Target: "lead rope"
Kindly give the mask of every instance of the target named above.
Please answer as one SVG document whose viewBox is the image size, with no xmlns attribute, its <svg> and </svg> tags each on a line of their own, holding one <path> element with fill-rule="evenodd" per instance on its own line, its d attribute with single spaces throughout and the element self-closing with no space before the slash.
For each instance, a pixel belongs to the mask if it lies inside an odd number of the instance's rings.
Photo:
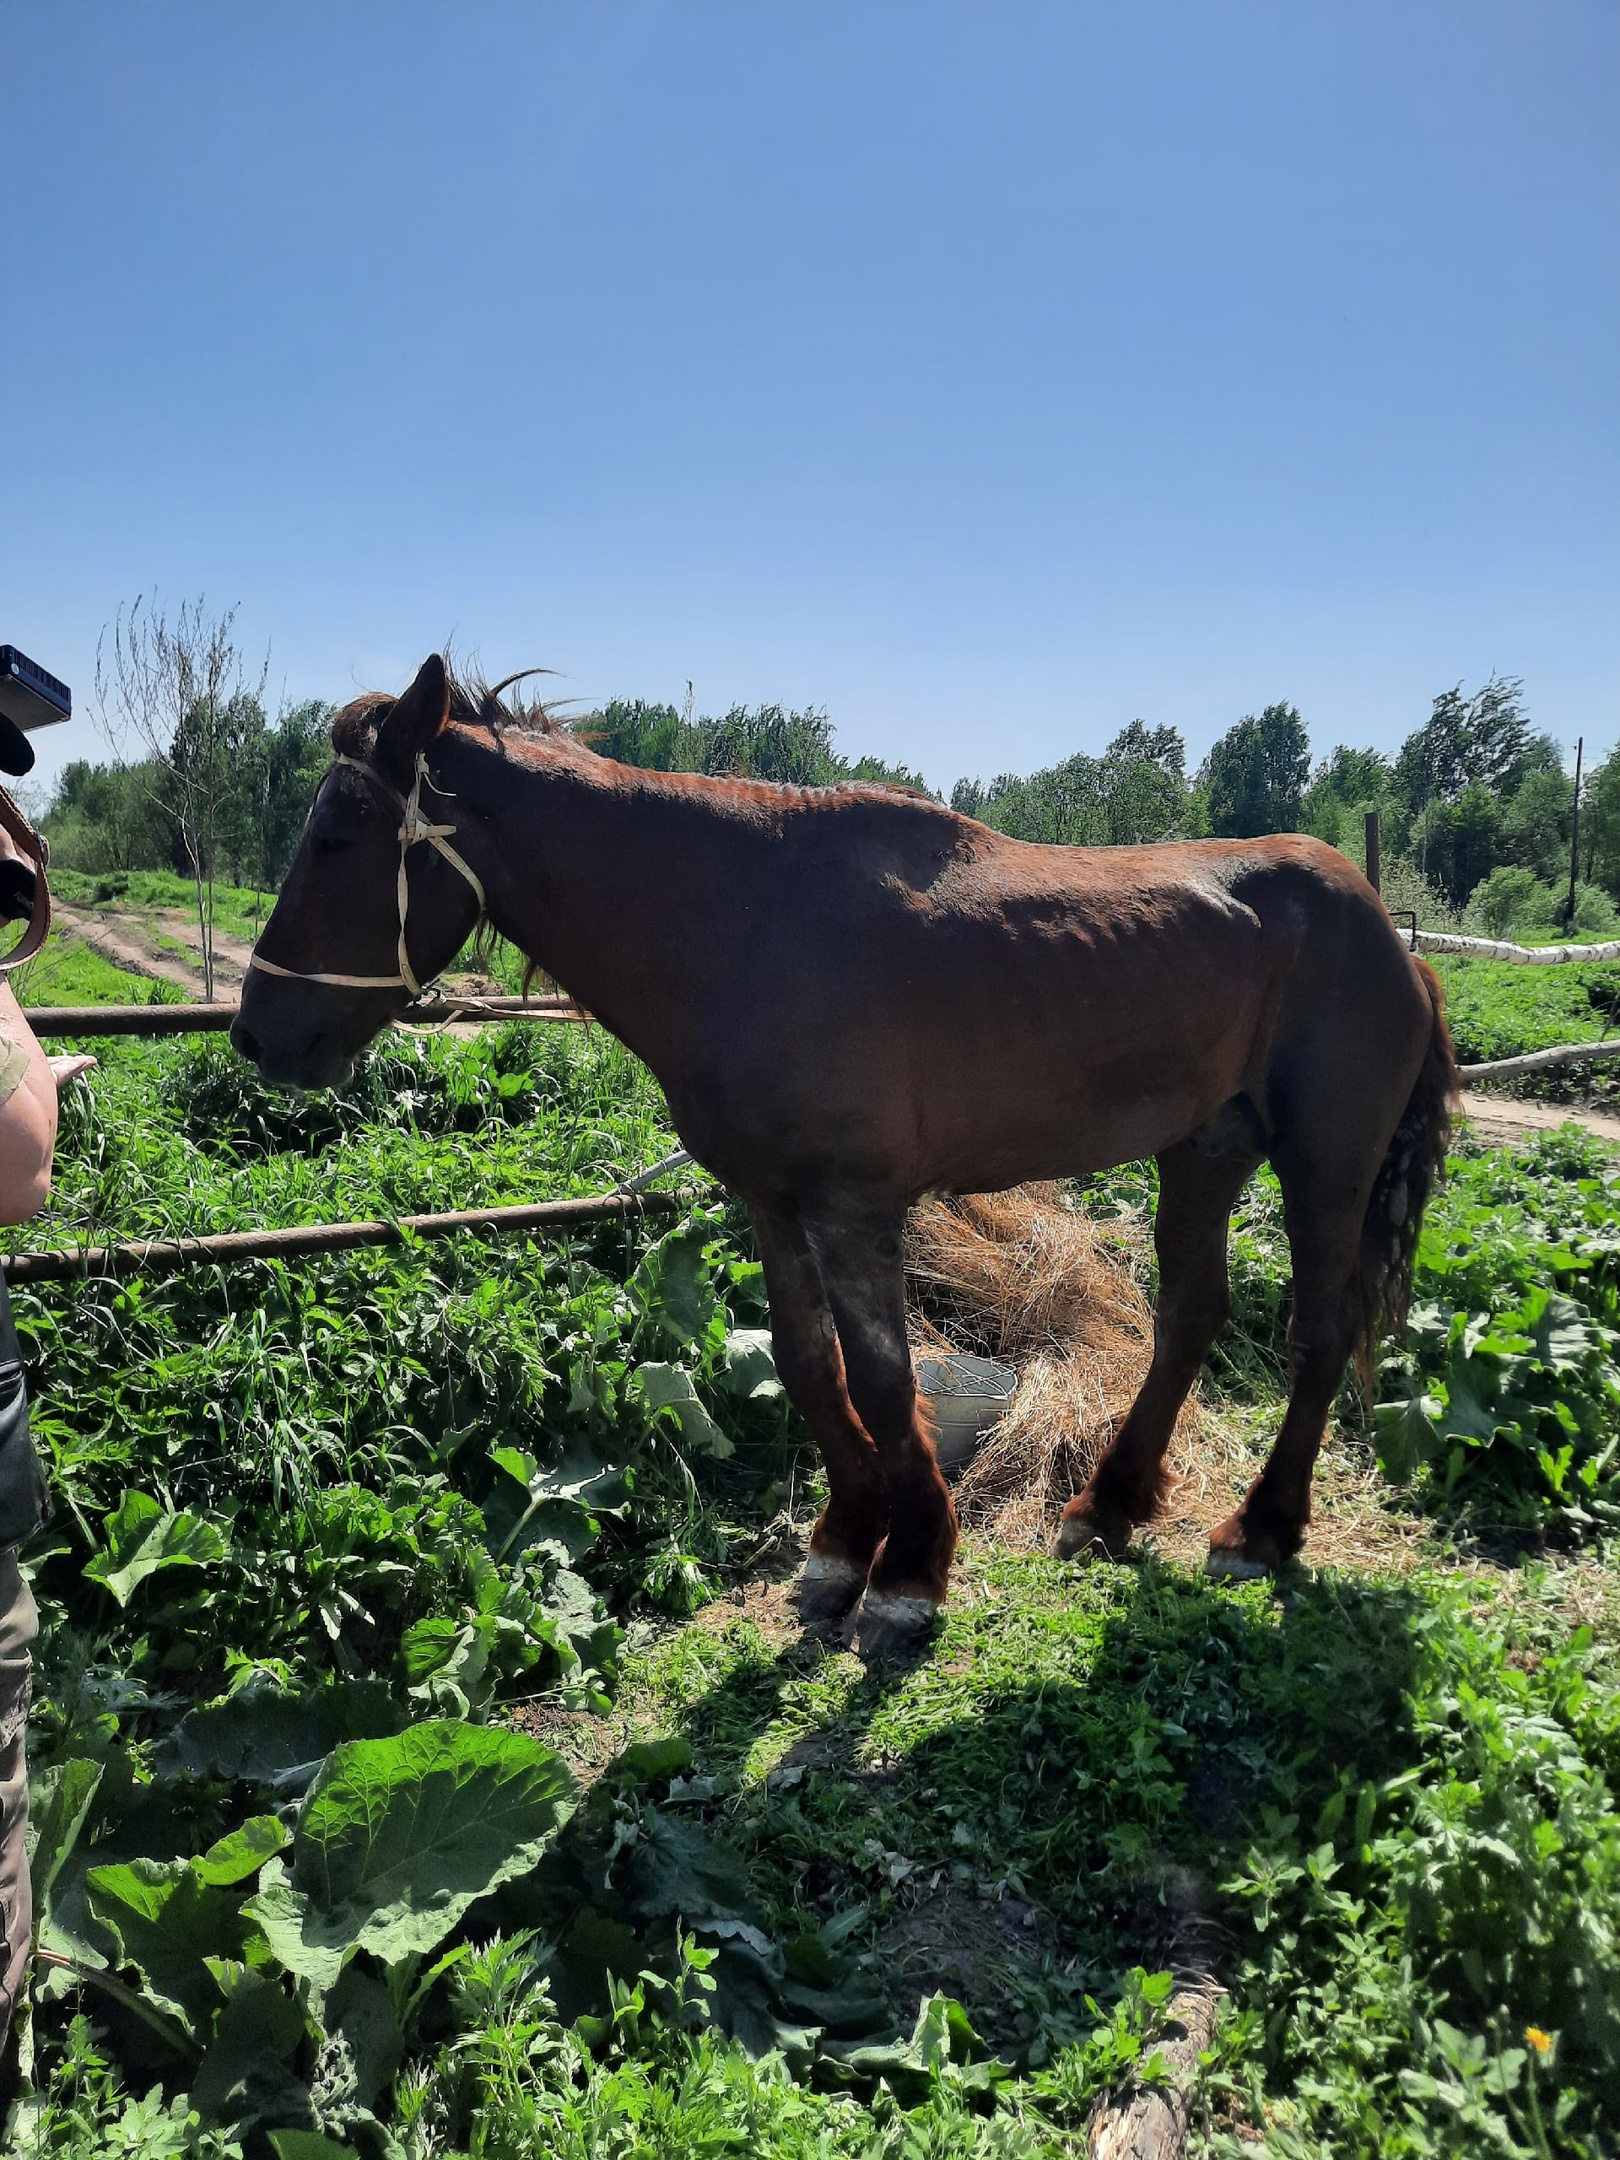
<svg viewBox="0 0 1620 2160">
<path fill-rule="evenodd" d="M 398 806 L 402 814 L 397 892 L 399 921 L 398 972 L 390 977 L 293 970 L 263 958 L 255 947 L 247 965 L 277 977 L 355 989 L 385 989 L 404 987 L 416 1001 L 423 997 L 424 989 L 411 967 L 407 942 L 409 894 L 407 864 L 410 849 L 421 842 L 430 845 L 465 879 L 477 897 L 480 923 L 487 913 L 487 895 L 480 879 L 450 842 L 458 828 L 451 824 L 435 825 L 422 816 L 420 801 L 423 784 L 442 794 L 429 775 L 425 754 L 418 752 L 410 795 L 401 795 L 370 762 L 338 753 L 332 766 L 355 769 Z M 501 1010 L 476 997 L 455 999 L 456 1012 L 486 1012 L 498 1016 Z"/>
</svg>

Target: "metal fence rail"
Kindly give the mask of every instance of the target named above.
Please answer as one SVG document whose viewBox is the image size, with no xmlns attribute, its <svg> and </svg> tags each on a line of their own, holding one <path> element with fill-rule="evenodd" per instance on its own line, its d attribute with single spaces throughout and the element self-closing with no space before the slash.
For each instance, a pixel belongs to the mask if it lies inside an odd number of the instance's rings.
<svg viewBox="0 0 1620 2160">
<path fill-rule="evenodd" d="M 400 1246 L 412 1238 L 438 1238 L 466 1232 L 499 1235 L 534 1233 L 560 1235 L 574 1227 L 674 1213 L 697 1197 L 692 1191 L 656 1192 L 624 1190 L 557 1201 L 376 1220 L 204 1235 L 190 1239 L 135 1241 L 101 1247 L 18 1253 L 0 1259 L 6 1281 L 13 1286 L 47 1280 L 168 1272 L 193 1266 L 265 1258 L 289 1259 L 370 1247 Z"/>
</svg>

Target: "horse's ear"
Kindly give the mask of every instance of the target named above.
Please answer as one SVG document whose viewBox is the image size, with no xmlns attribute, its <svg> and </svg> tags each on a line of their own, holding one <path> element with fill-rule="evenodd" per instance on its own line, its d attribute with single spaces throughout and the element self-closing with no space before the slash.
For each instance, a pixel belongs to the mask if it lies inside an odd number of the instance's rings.
<svg viewBox="0 0 1620 2160">
<path fill-rule="evenodd" d="M 414 772 L 417 755 L 426 750 L 448 721 L 450 701 L 448 676 L 443 658 L 435 653 L 424 662 L 411 686 L 397 699 L 379 728 L 376 748 L 380 759 L 407 776 Z"/>
</svg>

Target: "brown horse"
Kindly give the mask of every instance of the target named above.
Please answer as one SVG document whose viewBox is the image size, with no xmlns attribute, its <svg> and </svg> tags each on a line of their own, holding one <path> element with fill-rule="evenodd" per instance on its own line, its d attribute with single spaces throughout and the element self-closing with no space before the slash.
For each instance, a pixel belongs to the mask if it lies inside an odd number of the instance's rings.
<svg viewBox="0 0 1620 2160">
<path fill-rule="evenodd" d="M 652 1068 L 685 1146 L 748 1204 L 765 1270 L 779 1375 L 822 1449 L 830 1490 L 798 1589 L 805 1618 L 826 1624 L 855 1607 L 863 1648 L 895 1651 L 920 1639 L 945 1595 L 957 1524 L 915 1393 L 900 1250 L 908 1207 L 923 1192 L 995 1190 L 1157 1158 L 1159 1292 L 1152 1362 L 1137 1402 L 1061 1524 L 1060 1553 L 1118 1556 L 1162 1502 L 1174 1419 L 1228 1310 L 1227 1217 L 1246 1178 L 1268 1156 L 1281 1181 L 1293 1266 L 1290 1401 L 1271 1457 L 1241 1507 L 1212 1533 L 1211 1569 L 1245 1576 L 1277 1567 L 1303 1544 L 1314 1460 L 1349 1356 L 1367 1370 L 1380 1326 L 1402 1318 L 1418 1221 L 1443 1157 L 1456 1076 L 1436 977 L 1406 950 L 1374 891 L 1340 854 L 1307 837 L 1086 850 L 1020 844 L 919 796 L 867 785 L 814 790 L 624 768 L 546 721 L 461 689 L 433 656 L 402 697 L 358 700 L 334 724 L 338 765 L 323 783 L 246 985 L 233 1042 L 275 1082 L 327 1087 L 486 918 Z"/>
</svg>

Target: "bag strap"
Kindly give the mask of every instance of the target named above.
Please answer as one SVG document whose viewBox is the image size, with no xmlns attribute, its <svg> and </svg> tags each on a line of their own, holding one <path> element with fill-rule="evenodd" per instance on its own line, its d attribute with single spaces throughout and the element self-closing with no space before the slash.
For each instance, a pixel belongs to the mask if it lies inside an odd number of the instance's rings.
<svg viewBox="0 0 1620 2160">
<path fill-rule="evenodd" d="M 43 834 L 36 832 L 8 792 L 0 786 L 0 824 L 35 868 L 35 896 L 32 914 L 20 940 L 12 950 L 0 958 L 0 979 L 36 956 L 44 947 L 51 928 L 51 901 L 46 873 L 49 855 L 48 842 Z"/>
</svg>

